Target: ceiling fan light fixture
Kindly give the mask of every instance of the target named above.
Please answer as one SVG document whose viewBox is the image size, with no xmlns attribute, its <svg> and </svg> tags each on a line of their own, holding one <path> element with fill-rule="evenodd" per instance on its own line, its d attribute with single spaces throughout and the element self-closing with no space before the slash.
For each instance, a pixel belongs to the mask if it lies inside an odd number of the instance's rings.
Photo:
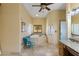
<svg viewBox="0 0 79 59">
<path fill-rule="evenodd" d="M 46 8 L 46 5 L 44 5 L 40 6 L 44 9 Z"/>
<path fill-rule="evenodd" d="M 47 6 L 53 4 L 51 3 L 40 3 L 40 5 L 31 5 L 37 7 L 38 7 L 38 6 L 42 8 L 39 9 L 39 13 L 40 12 L 45 9 L 49 11 L 50 10 L 52 10 Z"/>
</svg>

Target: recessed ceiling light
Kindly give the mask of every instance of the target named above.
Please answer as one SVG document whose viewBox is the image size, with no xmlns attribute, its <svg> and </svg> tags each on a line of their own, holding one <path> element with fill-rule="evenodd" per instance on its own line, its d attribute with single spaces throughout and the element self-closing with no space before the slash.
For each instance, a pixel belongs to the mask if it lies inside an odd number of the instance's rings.
<svg viewBox="0 0 79 59">
<path fill-rule="evenodd" d="M 35 15 L 38 16 L 38 14 Z"/>
</svg>

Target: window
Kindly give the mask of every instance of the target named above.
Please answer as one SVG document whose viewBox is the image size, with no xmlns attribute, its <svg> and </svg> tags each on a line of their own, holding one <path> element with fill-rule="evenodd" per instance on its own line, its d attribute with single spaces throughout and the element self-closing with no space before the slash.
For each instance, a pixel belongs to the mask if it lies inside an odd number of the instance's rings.
<svg viewBox="0 0 79 59">
<path fill-rule="evenodd" d="M 36 33 L 42 33 L 42 25 L 34 25 L 33 28 L 33 32 Z"/>
</svg>

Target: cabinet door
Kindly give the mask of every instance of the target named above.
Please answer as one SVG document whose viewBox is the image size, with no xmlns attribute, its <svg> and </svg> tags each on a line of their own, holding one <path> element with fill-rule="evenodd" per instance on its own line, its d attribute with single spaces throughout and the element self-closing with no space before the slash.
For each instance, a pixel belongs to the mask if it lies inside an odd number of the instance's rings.
<svg viewBox="0 0 79 59">
<path fill-rule="evenodd" d="M 60 41 L 59 43 L 59 55 L 62 56 L 64 55 L 64 46 Z"/>
</svg>

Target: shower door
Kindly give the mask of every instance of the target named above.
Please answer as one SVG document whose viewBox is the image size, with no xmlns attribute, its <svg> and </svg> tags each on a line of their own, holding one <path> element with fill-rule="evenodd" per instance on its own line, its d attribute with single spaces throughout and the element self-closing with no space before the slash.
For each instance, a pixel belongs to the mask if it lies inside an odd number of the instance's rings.
<svg viewBox="0 0 79 59">
<path fill-rule="evenodd" d="M 67 26 L 66 21 L 61 21 L 60 26 L 60 39 L 63 39 L 61 40 L 66 39 L 67 39 Z"/>
</svg>

